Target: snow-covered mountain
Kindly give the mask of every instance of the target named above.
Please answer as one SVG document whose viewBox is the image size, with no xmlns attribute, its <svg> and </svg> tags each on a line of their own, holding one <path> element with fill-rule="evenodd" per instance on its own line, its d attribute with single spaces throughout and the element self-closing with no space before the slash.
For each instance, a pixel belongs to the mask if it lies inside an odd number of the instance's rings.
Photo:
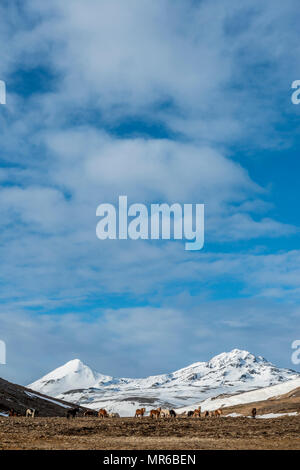
<svg viewBox="0 0 300 470">
<path fill-rule="evenodd" d="M 198 362 L 177 371 L 171 373 L 135 379 L 131 378 L 117 378 L 101 374 L 93 371 L 78 359 L 72 360 L 28 386 L 30 388 L 45 394 L 96 409 L 103 407 L 118 412 L 123 416 L 132 416 L 137 407 L 144 406 L 148 409 L 157 406 L 177 408 L 185 407 L 223 394 L 235 394 L 277 384 L 300 377 L 300 374 L 289 369 L 278 368 L 260 356 L 255 356 L 247 351 L 235 349 L 230 352 L 217 355 L 207 362 Z"/>
<path fill-rule="evenodd" d="M 75 389 L 87 389 L 94 386 L 97 383 L 108 379 L 112 379 L 93 371 L 78 359 L 74 359 L 44 376 L 39 380 L 30 385 L 29 388 L 53 396 Z"/>
</svg>

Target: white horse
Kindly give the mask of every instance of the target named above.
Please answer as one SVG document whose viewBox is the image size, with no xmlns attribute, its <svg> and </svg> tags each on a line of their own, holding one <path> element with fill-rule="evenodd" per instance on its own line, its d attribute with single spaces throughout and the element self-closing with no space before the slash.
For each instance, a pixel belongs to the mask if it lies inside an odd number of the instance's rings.
<svg viewBox="0 0 300 470">
<path fill-rule="evenodd" d="M 119 413 L 113 412 L 111 413 L 109 413 L 108 416 L 112 418 L 120 418 L 120 417 Z"/>
<path fill-rule="evenodd" d="M 26 417 L 30 417 L 34 418 L 36 413 L 36 410 L 34 409 L 27 409 L 26 412 Z"/>
<path fill-rule="evenodd" d="M 161 409 L 161 416 L 166 418 L 170 418 L 170 410 L 166 409 Z"/>
</svg>

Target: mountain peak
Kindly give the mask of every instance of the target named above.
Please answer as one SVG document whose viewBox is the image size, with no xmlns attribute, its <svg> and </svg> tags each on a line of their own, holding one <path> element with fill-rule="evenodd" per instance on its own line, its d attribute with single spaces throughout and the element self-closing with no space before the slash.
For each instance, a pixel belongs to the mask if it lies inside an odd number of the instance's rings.
<svg viewBox="0 0 300 470">
<path fill-rule="evenodd" d="M 94 372 L 78 358 L 71 360 L 47 374 L 37 381 L 29 385 L 29 388 L 42 390 L 46 393 L 51 389 L 52 393 L 59 393 L 62 386 L 66 389 L 82 389 L 92 387 L 100 375 Z"/>
<path fill-rule="evenodd" d="M 235 348 L 231 350 L 228 354 L 237 355 L 247 355 L 252 354 L 250 355 L 254 355 L 249 352 L 250 351 L 245 350 L 237 349 L 239 348 Z"/>
<path fill-rule="evenodd" d="M 64 368 L 69 370 L 70 371 L 72 370 L 76 371 L 83 368 L 87 367 L 80 359 L 76 358 L 69 361 L 60 367 L 60 368 Z"/>
<path fill-rule="evenodd" d="M 235 348 L 228 352 L 224 352 L 212 357 L 209 361 L 205 362 L 196 362 L 176 372 L 182 372 L 180 371 L 188 370 L 192 368 L 204 366 L 208 365 L 210 367 L 221 367 L 229 364 L 236 363 L 241 363 L 242 361 L 251 362 L 268 362 L 261 356 L 256 356 L 248 351 Z"/>
<path fill-rule="evenodd" d="M 69 361 L 55 369 L 51 372 L 43 377 L 43 379 L 49 378 L 56 379 L 61 378 L 71 373 L 76 373 L 80 371 L 86 370 L 90 370 L 90 368 L 81 361 L 81 360 L 77 358 Z"/>
<path fill-rule="evenodd" d="M 242 358 L 251 357 L 255 357 L 253 354 L 246 350 L 242 350 L 237 348 L 235 348 L 228 352 L 224 352 L 214 357 L 222 356 L 233 357 L 244 357 Z"/>
<path fill-rule="evenodd" d="M 235 365 L 236 367 L 241 366 L 245 364 L 264 363 L 268 362 L 261 356 L 256 356 L 248 351 L 235 348 L 229 352 L 225 352 L 215 356 L 211 359 L 208 363 L 210 367 L 225 367 L 229 365 Z"/>
</svg>

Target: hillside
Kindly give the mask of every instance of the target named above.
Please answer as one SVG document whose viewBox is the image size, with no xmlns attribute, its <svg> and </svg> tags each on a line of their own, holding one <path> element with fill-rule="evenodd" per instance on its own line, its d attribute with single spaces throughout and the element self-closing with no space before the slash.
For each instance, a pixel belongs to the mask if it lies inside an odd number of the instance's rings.
<svg viewBox="0 0 300 470">
<path fill-rule="evenodd" d="M 24 416 L 27 408 L 33 408 L 38 410 L 41 417 L 45 416 L 49 417 L 62 416 L 66 416 L 67 409 L 74 407 L 73 403 L 68 403 L 62 400 L 52 398 L 48 396 L 44 395 L 22 386 L 14 384 L 0 378 L 0 415 L 5 416 L 12 407 L 20 415 Z"/>
<path fill-rule="evenodd" d="M 258 415 L 285 413 L 296 413 L 300 412 L 300 377 L 295 379 L 287 381 L 283 383 L 259 389 L 253 391 L 236 394 L 230 396 L 224 395 L 209 398 L 200 402 L 195 403 L 193 407 L 196 408 L 200 406 L 203 411 L 210 410 L 214 410 L 221 407 L 224 415 L 233 414 L 239 414 L 245 416 L 250 416 L 252 407 L 256 407 Z M 190 409 L 190 407 L 177 408 L 177 412 L 181 413 Z"/>
<path fill-rule="evenodd" d="M 283 416 L 288 415 L 296 415 L 300 416 L 300 387 L 291 391 L 290 393 L 270 398 L 267 400 L 258 401 L 224 408 L 222 413 L 226 416 L 230 415 L 235 416 L 241 415 L 242 416 L 250 416 L 252 408 L 255 407 L 257 410 L 257 417 L 270 418 Z"/>
</svg>

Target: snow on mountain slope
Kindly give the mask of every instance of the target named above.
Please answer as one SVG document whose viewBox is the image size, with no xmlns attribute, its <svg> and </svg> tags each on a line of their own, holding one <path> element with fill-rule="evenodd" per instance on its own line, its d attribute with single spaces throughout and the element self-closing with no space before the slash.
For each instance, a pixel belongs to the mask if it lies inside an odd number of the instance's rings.
<svg viewBox="0 0 300 470">
<path fill-rule="evenodd" d="M 246 351 L 235 349 L 230 352 L 220 354 L 207 362 L 198 362 L 172 373 L 159 375 L 138 379 L 109 377 L 95 372 L 78 360 L 71 361 L 28 386 L 32 389 L 67 401 L 76 403 L 96 409 L 102 407 L 118 412 L 123 416 L 132 416 L 137 407 L 144 406 L 148 409 L 159 406 L 177 408 L 187 406 L 223 394 L 232 394 L 270 386 L 300 377 L 299 373 L 286 369 L 278 368 L 260 356 L 257 357 Z"/>
<path fill-rule="evenodd" d="M 214 410 L 220 408 L 262 401 L 275 397 L 280 397 L 285 394 L 300 387 L 300 377 L 290 380 L 283 383 L 259 389 L 253 391 L 247 392 L 242 393 L 231 396 L 215 398 L 209 398 L 201 402 L 194 404 L 196 409 L 200 405 L 202 411 L 210 410 Z M 180 412 L 188 411 L 191 407 L 184 407 L 177 410 L 180 414 Z"/>
</svg>

